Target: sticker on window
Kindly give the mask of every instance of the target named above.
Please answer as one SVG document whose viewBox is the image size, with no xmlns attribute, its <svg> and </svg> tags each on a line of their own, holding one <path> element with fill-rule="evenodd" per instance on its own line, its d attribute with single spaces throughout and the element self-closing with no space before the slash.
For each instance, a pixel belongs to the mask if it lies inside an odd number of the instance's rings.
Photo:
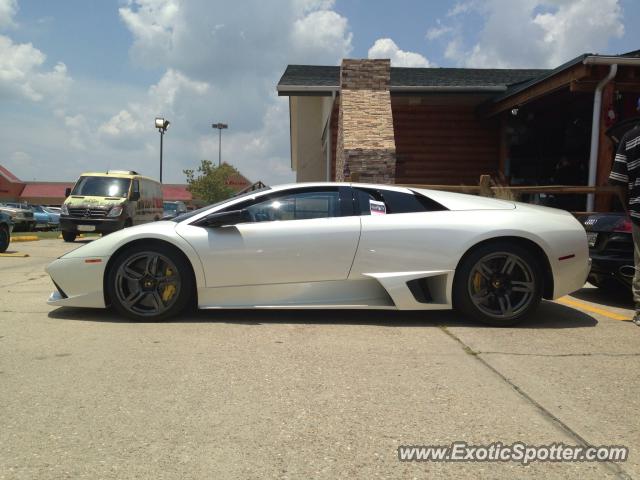
<svg viewBox="0 0 640 480">
<path fill-rule="evenodd" d="M 370 211 L 371 215 L 385 215 L 386 213 L 386 206 L 384 202 L 372 200 L 369 200 L 370 207 Z"/>
</svg>

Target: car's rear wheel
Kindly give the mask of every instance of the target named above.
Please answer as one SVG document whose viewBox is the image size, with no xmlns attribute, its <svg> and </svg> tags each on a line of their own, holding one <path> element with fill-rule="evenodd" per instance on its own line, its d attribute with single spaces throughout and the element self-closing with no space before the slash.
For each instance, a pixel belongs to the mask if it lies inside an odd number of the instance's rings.
<svg viewBox="0 0 640 480">
<path fill-rule="evenodd" d="M 76 238 L 77 234 L 74 232 L 69 232 L 63 231 L 62 234 L 63 240 L 66 242 L 74 242 Z"/>
<path fill-rule="evenodd" d="M 3 225 L 0 225 L 0 253 L 2 253 L 6 251 L 10 243 L 10 236 L 9 231 L 7 227 Z"/>
<path fill-rule="evenodd" d="M 171 248 L 160 245 L 149 246 L 137 245 L 126 250 L 115 258 L 107 274 L 106 287 L 108 297 L 112 306 L 118 313 L 138 321 L 156 321 L 168 318 L 184 310 L 192 297 L 194 286 L 190 268 L 185 258 Z"/>
<path fill-rule="evenodd" d="M 465 314 L 484 323 L 495 326 L 508 326 L 522 321 L 536 309 L 542 297 L 543 277 L 538 261 L 527 249 L 505 242 L 497 242 L 481 246 L 464 257 L 457 270 L 454 282 L 454 306 Z"/>
</svg>

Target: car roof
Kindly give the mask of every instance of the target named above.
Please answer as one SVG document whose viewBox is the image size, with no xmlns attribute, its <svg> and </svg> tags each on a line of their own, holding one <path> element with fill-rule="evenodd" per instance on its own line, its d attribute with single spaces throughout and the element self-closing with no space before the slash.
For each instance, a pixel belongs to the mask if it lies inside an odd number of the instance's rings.
<svg viewBox="0 0 640 480">
<path fill-rule="evenodd" d="M 405 187 L 389 184 L 357 183 L 359 182 L 303 182 L 299 183 L 291 183 L 272 186 L 269 191 L 271 192 L 296 188 L 303 188 L 307 187 L 311 188 L 316 187 L 325 187 L 329 186 L 334 187 L 351 187 L 358 188 L 379 189 L 383 189 L 407 193 L 411 193 L 411 190 Z"/>
<path fill-rule="evenodd" d="M 90 176 L 95 177 L 112 177 L 117 178 L 138 179 L 145 179 L 159 184 L 158 180 L 138 174 L 117 173 L 97 172 L 85 172 L 80 175 L 80 177 L 86 177 Z"/>
</svg>

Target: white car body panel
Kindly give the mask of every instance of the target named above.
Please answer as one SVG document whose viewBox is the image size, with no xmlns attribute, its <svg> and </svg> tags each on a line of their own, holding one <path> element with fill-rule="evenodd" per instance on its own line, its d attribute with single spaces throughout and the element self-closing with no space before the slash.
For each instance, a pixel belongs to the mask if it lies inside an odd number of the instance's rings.
<svg viewBox="0 0 640 480">
<path fill-rule="evenodd" d="M 180 235 L 200 253 L 205 273 L 206 288 L 216 287 L 343 280 L 347 279 L 356 251 L 360 234 L 360 217 L 345 217 L 251 223 L 209 229 L 185 224 L 178 225 L 176 232 Z"/>
<path fill-rule="evenodd" d="M 199 308 L 371 308 L 427 310 L 452 308 L 452 287 L 456 268 L 465 252 L 482 241 L 503 237 L 518 237 L 535 243 L 548 258 L 554 282 L 553 299 L 582 288 L 589 270 L 588 250 L 585 230 L 577 220 L 565 211 L 481 197 L 446 192 L 413 189 L 446 207 L 448 211 L 336 217 L 332 218 L 246 223 L 225 227 L 207 228 L 192 225 L 209 214 L 263 195 L 294 188 L 349 184 L 316 183 L 279 186 L 206 209 L 181 222 L 159 221 L 121 230 L 70 252 L 48 266 L 47 271 L 67 297 L 55 292 L 48 301 L 53 305 L 103 308 L 105 304 L 103 281 L 108 262 L 119 249 L 134 241 L 165 241 L 182 251 L 194 269 Z M 432 298 L 420 302 L 409 288 L 408 282 L 424 279 Z M 365 188 L 378 188 L 410 193 L 408 188 L 382 185 L 352 184 Z"/>
</svg>

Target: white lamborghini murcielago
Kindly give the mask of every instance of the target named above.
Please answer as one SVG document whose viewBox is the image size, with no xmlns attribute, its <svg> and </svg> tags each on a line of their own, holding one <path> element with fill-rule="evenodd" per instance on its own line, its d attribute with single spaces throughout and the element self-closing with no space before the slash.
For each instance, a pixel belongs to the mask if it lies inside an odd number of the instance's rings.
<svg viewBox="0 0 640 480">
<path fill-rule="evenodd" d="M 554 299 L 581 288 L 590 270 L 586 234 L 579 222 L 565 211 L 495 199 L 438 191 L 369 184 L 314 183 L 279 186 L 256 191 L 163 221 L 134 226 L 105 236 L 63 255 L 46 267 L 56 287 L 48 300 L 51 305 L 108 308 L 135 320 L 160 320 L 179 314 L 191 305 L 204 309 L 221 308 L 294 308 L 429 310 L 454 308 L 475 319 L 494 325 L 511 325 L 533 313 L 542 298 Z"/>
</svg>

